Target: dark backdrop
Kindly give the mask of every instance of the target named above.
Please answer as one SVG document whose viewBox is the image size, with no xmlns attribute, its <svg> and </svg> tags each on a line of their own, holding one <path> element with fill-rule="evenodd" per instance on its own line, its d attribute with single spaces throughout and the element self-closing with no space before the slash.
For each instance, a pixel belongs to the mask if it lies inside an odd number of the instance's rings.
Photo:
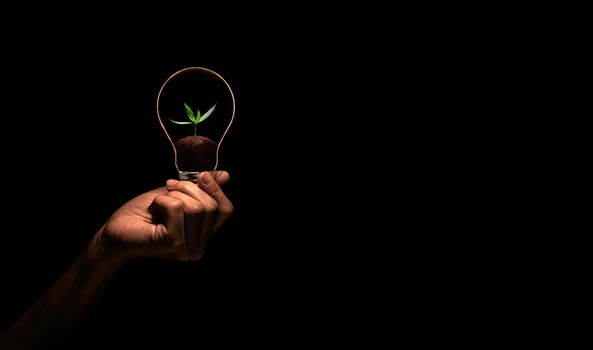
<svg viewBox="0 0 593 350">
<path fill-rule="evenodd" d="M 318 38 L 294 36 L 281 40 L 245 41 L 250 44 L 222 52 L 199 41 L 194 48 L 159 39 L 139 49 L 133 40 L 121 49 L 104 42 L 76 43 L 29 57 L 24 51 L 10 50 L 2 72 L 7 92 L 3 94 L 2 148 L 6 209 L 4 216 L 15 228 L 3 229 L 2 254 L 2 326 L 7 326 L 42 294 L 62 274 L 112 212 L 135 195 L 163 185 L 166 179 L 176 176 L 171 148 L 156 120 L 155 102 L 159 87 L 173 72 L 188 66 L 205 66 L 218 72 L 232 85 L 237 97 L 237 118 L 222 147 L 222 168 L 229 170 L 232 179 L 225 191 L 235 205 L 235 214 L 211 241 L 201 262 L 145 261 L 130 263 L 118 272 L 98 306 L 72 339 L 72 346 L 109 346 L 118 341 L 139 347 L 160 342 L 205 342 L 244 341 L 255 344 L 335 343 L 371 342 L 404 323 L 414 325 L 423 314 L 413 311 L 432 302 L 437 278 L 442 244 L 450 237 L 432 229 L 450 220 L 443 208 L 450 208 L 442 175 L 451 169 L 455 156 L 443 147 L 452 134 L 445 131 L 443 115 L 434 113 L 445 104 L 448 78 L 439 76 L 432 54 L 414 49 L 423 44 L 402 36 L 397 42 L 396 58 L 385 53 L 391 46 L 356 36 L 355 30 Z"/>
<path fill-rule="evenodd" d="M 261 56 L 259 60 L 242 60 L 234 55 L 220 57 L 173 51 L 162 57 L 151 57 L 148 51 L 114 54 L 97 61 L 90 46 L 71 55 L 47 56 L 47 62 L 30 65 L 19 61 L 3 69 L 7 90 L 4 96 L 3 156 L 8 199 L 6 217 L 15 228 L 5 230 L 2 246 L 2 270 L 3 276 L 1 326 L 6 327 L 31 304 L 65 271 L 99 227 L 121 205 L 138 194 L 163 185 L 166 179 L 176 176 L 171 147 L 158 124 L 154 105 L 160 85 L 175 71 L 188 66 L 206 66 L 225 77 L 236 93 L 238 114 L 221 150 L 221 168 L 228 170 L 232 179 L 225 191 L 236 207 L 234 215 L 211 241 L 201 262 L 141 261 L 127 264 L 115 277 L 98 306 L 71 340 L 74 347 L 91 341 L 99 347 L 119 342 L 138 345 L 157 342 L 218 341 L 249 339 L 254 342 L 270 342 L 270 332 L 292 342 L 325 333 L 325 324 L 341 319 L 353 310 L 353 303 L 343 309 L 343 291 L 334 282 L 341 278 L 355 252 L 340 252 L 332 238 L 343 233 L 330 217 L 340 200 L 331 190 L 332 177 L 346 174 L 331 174 L 332 167 L 340 158 L 339 146 L 321 147 L 331 129 L 333 102 L 331 95 L 320 96 L 319 91 L 329 91 L 326 78 L 317 74 L 324 66 L 294 65 L 276 56 Z M 324 106 L 318 106 L 324 97 L 331 102 Z"/>
</svg>

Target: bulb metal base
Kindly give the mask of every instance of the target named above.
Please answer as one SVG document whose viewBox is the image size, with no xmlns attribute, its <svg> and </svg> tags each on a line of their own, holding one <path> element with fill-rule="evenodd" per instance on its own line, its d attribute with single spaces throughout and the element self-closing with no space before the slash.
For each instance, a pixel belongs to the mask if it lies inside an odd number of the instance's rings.
<svg viewBox="0 0 593 350">
<path fill-rule="evenodd" d="M 183 181 L 190 181 L 196 184 L 198 183 L 198 177 L 201 172 L 181 171 L 179 171 L 179 179 Z"/>
</svg>

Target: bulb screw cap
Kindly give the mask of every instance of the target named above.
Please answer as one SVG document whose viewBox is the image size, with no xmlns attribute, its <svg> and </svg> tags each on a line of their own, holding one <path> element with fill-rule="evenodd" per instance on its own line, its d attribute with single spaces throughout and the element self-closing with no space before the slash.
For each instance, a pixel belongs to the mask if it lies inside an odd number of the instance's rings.
<svg viewBox="0 0 593 350">
<path fill-rule="evenodd" d="M 183 181 L 190 181 L 196 184 L 198 183 L 198 177 L 201 172 L 183 171 L 179 171 L 179 179 Z"/>
</svg>

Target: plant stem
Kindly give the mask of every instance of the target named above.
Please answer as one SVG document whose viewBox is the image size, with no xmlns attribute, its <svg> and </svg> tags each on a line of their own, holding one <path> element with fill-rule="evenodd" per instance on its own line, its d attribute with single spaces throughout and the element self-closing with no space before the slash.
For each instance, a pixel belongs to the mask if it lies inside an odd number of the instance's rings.
<svg viewBox="0 0 593 350">
<path fill-rule="evenodd" d="M 196 136 L 197 126 L 197 124 L 194 124 L 194 136 Z"/>
</svg>

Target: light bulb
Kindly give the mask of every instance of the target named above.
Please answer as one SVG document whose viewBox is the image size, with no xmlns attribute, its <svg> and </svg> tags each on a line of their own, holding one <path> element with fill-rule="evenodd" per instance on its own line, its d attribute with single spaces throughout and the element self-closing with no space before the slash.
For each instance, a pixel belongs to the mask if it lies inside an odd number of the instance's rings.
<svg viewBox="0 0 593 350">
<path fill-rule="evenodd" d="M 223 141 L 234 119 L 235 113 L 235 99 L 232 89 L 225 79 L 215 71 L 202 67 L 187 67 L 172 74 L 162 85 L 157 96 L 156 109 L 159 122 L 167 138 L 173 147 L 175 166 L 179 174 L 179 180 L 188 180 L 196 183 L 198 175 L 204 171 L 216 171 L 219 164 L 219 152 Z"/>
</svg>

